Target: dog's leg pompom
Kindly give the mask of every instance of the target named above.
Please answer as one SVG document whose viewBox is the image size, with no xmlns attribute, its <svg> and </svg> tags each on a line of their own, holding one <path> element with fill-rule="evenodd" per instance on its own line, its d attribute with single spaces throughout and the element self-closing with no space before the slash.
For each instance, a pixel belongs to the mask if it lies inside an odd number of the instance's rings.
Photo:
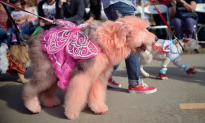
<svg viewBox="0 0 205 123">
<path fill-rule="evenodd" d="M 105 105 L 106 95 L 107 79 L 105 79 L 108 77 L 102 78 L 105 80 L 100 79 L 100 78 L 92 84 L 89 94 L 88 100 L 88 104 L 89 106 L 92 110 L 93 112 L 94 110 L 95 114 L 103 114 L 107 112 L 108 110 L 108 108 L 106 104 Z"/>
<path fill-rule="evenodd" d="M 196 74 L 198 72 L 194 70 L 196 69 L 193 67 L 194 68 L 190 68 L 185 72 L 189 75 L 190 74 Z"/>
<path fill-rule="evenodd" d="M 165 74 L 159 73 L 158 77 L 162 79 L 163 80 L 167 80 L 169 78 L 165 76 L 167 75 Z"/>
<path fill-rule="evenodd" d="M 44 91 L 49 89 L 54 83 L 55 85 L 57 81 L 57 77 L 54 73 L 53 69 L 48 69 L 48 71 L 44 71 L 38 72 L 34 71 L 33 77 L 32 77 L 30 82 L 25 84 L 23 92 L 23 97 L 24 103 L 27 108 L 34 113 L 39 113 L 41 109 L 40 104 L 39 98 L 38 97 L 40 93 Z M 47 74 L 44 74 L 45 73 Z"/>
<path fill-rule="evenodd" d="M 182 64 L 179 60 L 178 62 L 174 62 L 173 64 L 182 69 L 189 75 L 190 74 L 196 74 L 197 72 L 197 70 L 196 72 L 194 66 L 193 68 L 189 68 L 186 64 Z"/>
<path fill-rule="evenodd" d="M 97 79 L 104 69 L 105 69 L 108 62 L 105 55 L 104 54 L 100 54 L 96 56 L 95 59 L 90 60 L 86 61 L 88 62 L 84 61 L 84 66 L 81 66 L 79 69 L 76 69 L 75 75 L 71 78 L 68 86 L 65 98 L 65 115 L 69 118 L 67 119 L 72 119 L 77 118 L 80 112 L 84 107 L 88 98 L 88 94 L 90 90 L 92 83 L 97 80 Z M 80 68 L 84 68 L 83 70 L 81 69 Z M 91 63 L 93 64 L 90 64 Z M 89 64 L 91 65 L 88 65 Z M 106 85 L 105 86 L 106 88 Z"/>
<path fill-rule="evenodd" d="M 70 81 L 67 90 L 65 98 L 65 112 L 64 112 L 68 119 L 74 119 L 78 116 L 80 112 L 85 106 L 89 89 L 91 85 L 91 79 L 93 79 L 89 77 L 84 73 L 78 73 L 80 74 L 76 74 Z"/>
<path fill-rule="evenodd" d="M 60 88 L 56 85 L 58 84 L 53 84 L 53 86 L 49 89 L 45 91 L 40 94 L 40 100 L 43 105 L 47 107 L 54 107 L 59 105 L 60 103 L 60 101 L 57 96 L 55 96 L 56 91 Z"/>
<path fill-rule="evenodd" d="M 168 58 L 165 58 L 162 64 L 162 68 L 160 70 L 158 77 L 162 79 L 162 80 L 166 80 L 169 78 L 167 77 L 166 76 L 167 67 L 170 61 Z"/>
<path fill-rule="evenodd" d="M 41 108 L 39 100 L 37 95 L 27 100 L 24 100 L 25 105 L 27 109 L 28 109 L 32 112 L 35 113 L 39 113 L 41 110 Z"/>
</svg>

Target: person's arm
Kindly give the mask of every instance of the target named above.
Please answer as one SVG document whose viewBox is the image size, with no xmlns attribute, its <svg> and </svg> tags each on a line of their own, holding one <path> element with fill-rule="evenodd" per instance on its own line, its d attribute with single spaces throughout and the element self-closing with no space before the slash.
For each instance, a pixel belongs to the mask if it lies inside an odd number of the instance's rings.
<svg viewBox="0 0 205 123">
<path fill-rule="evenodd" d="M 176 1 L 182 4 L 183 4 L 184 8 L 185 7 L 188 12 L 194 12 L 196 8 L 196 2 L 195 1 L 191 1 L 189 5 L 185 0 L 178 0 Z"/>
<path fill-rule="evenodd" d="M 96 5 L 93 3 L 98 1 L 93 0 L 90 0 L 90 6 L 89 19 L 84 22 L 85 23 L 93 23 L 91 22 L 95 19 L 93 18 L 97 18 L 96 17 L 94 13 Z"/>
<path fill-rule="evenodd" d="M 93 23 L 91 22 L 95 19 L 92 17 L 88 17 L 90 18 L 83 23 Z"/>
<path fill-rule="evenodd" d="M 158 0 L 152 0 L 152 2 L 145 4 L 144 7 L 151 5 L 153 5 L 160 4 Z"/>
<path fill-rule="evenodd" d="M 63 3 L 60 3 L 60 0 L 56 0 L 56 14 L 55 18 L 58 19 L 64 19 L 64 12 L 63 7 Z M 64 4 L 66 4 L 65 2 Z M 60 4 L 60 5 L 59 6 L 59 4 Z"/>
<path fill-rule="evenodd" d="M 40 0 L 36 0 L 37 6 L 39 4 Z"/>
<path fill-rule="evenodd" d="M 77 3 L 76 7 L 77 5 L 77 10 L 75 11 L 77 11 L 75 15 L 71 17 L 65 19 L 68 21 L 74 22 L 74 21 L 83 19 L 83 18 L 85 11 L 85 5 L 84 0 L 75 0 L 76 5 Z"/>
<path fill-rule="evenodd" d="M 44 14 L 44 10 L 43 12 L 42 6 L 44 2 L 41 1 L 38 5 L 38 15 L 42 17 L 46 16 Z M 44 27 L 45 25 L 44 20 L 40 18 L 39 17 L 39 22 L 40 26 Z"/>
<path fill-rule="evenodd" d="M 170 13 L 171 18 L 174 18 L 176 14 L 176 0 L 170 0 L 171 8 L 171 15 Z"/>
</svg>

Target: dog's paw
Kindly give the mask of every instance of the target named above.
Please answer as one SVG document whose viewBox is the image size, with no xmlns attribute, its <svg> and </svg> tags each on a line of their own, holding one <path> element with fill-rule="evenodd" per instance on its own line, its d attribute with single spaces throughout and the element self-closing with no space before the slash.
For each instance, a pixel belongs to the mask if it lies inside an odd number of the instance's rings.
<svg viewBox="0 0 205 123">
<path fill-rule="evenodd" d="M 197 72 L 198 71 L 195 71 L 191 72 L 191 74 L 196 74 Z"/>
<path fill-rule="evenodd" d="M 54 107 L 59 105 L 60 104 L 60 100 L 57 98 L 59 97 L 53 96 L 50 97 L 43 94 L 40 95 L 40 100 L 45 107 Z"/>
<path fill-rule="evenodd" d="M 93 110 L 95 114 L 105 114 L 108 110 L 108 108 L 106 104 L 100 104 L 102 105 L 95 106 L 91 106 L 92 112 Z"/>
<path fill-rule="evenodd" d="M 162 80 L 168 80 L 168 77 L 161 77 Z"/>
<path fill-rule="evenodd" d="M 64 114 L 65 114 L 67 118 L 71 120 L 77 118 L 78 117 L 80 112 L 67 111 L 65 110 Z"/>
<path fill-rule="evenodd" d="M 41 110 L 40 104 L 37 98 L 38 97 L 35 97 L 31 99 L 25 101 L 25 105 L 30 111 L 34 113 L 38 113 L 42 111 Z"/>
<path fill-rule="evenodd" d="M 23 82 L 21 83 L 25 83 L 24 84 L 29 82 L 29 80 L 25 79 L 20 79 L 19 77 L 18 81 Z"/>
<path fill-rule="evenodd" d="M 149 77 L 150 76 L 149 73 L 144 73 L 144 75 L 143 73 L 144 77 Z"/>
</svg>

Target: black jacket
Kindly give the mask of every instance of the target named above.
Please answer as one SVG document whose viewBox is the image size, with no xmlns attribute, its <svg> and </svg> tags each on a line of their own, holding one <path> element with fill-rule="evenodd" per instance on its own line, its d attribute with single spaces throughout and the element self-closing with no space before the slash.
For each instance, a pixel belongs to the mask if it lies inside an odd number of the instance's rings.
<svg viewBox="0 0 205 123">
<path fill-rule="evenodd" d="M 100 19 L 101 13 L 101 0 L 90 0 L 90 17 L 93 17 L 95 19 Z"/>
<path fill-rule="evenodd" d="M 66 4 L 68 3 L 63 3 L 62 7 L 60 9 L 58 5 L 59 1 L 60 0 L 56 0 L 56 19 L 62 19 L 67 20 L 73 22 L 77 24 L 80 24 L 84 22 L 86 18 L 85 16 L 86 16 L 85 7 L 86 5 L 85 6 L 85 1 L 83 0 L 70 0 L 70 5 Z"/>
</svg>

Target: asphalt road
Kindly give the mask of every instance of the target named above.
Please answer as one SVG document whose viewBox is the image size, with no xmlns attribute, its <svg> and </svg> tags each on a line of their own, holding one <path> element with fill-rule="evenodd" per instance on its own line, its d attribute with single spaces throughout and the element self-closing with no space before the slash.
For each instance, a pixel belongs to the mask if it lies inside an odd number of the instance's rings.
<svg viewBox="0 0 205 123">
<path fill-rule="evenodd" d="M 42 111 L 38 114 L 33 114 L 28 110 L 24 106 L 23 101 L 21 97 L 23 86 L 23 84 L 18 81 L 18 77 L 11 76 L 9 73 L 1 75 L 0 80 L 0 123 L 205 123 L 205 95 L 204 97 L 205 89 L 205 54 L 201 55 L 182 55 L 182 62 L 191 67 L 195 67 L 198 73 L 194 75 L 187 75 L 184 71 L 174 66 L 171 62 L 168 66 L 167 76 L 170 79 L 166 80 L 161 80 L 156 78 L 161 67 L 161 62 L 155 61 L 144 67 L 145 70 L 150 73 L 151 77 L 147 78 L 141 77 L 142 80 L 150 86 L 155 86 L 158 90 L 156 93 L 147 95 L 143 94 L 131 94 L 127 91 L 128 86 L 126 69 L 124 61 L 120 64 L 118 71 L 115 73 L 114 78 L 116 81 L 122 84 L 122 87 L 118 89 L 108 88 L 107 91 L 107 99 L 106 104 L 108 105 L 109 109 L 107 113 L 103 115 L 96 115 L 87 107 L 83 110 L 78 118 L 73 120 L 68 120 L 64 114 L 64 92 L 60 91 L 56 94 L 60 97 L 62 103 L 58 107 L 50 108 L 42 107 Z M 192 103 L 194 108 L 198 109 L 181 109 L 179 105 L 184 103 L 188 104 Z M 32 70 L 33 69 L 29 68 L 24 76 L 29 79 L 32 75 Z M 198 104 L 199 102 L 201 106 Z"/>
</svg>

